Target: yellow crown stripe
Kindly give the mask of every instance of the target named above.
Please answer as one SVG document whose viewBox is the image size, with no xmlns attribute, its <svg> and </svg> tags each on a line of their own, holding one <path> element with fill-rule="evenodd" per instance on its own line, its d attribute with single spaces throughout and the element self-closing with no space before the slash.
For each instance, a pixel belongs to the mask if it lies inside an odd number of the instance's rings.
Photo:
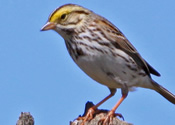
<svg viewBox="0 0 175 125">
<path fill-rule="evenodd" d="M 49 19 L 49 22 L 54 22 L 59 19 L 60 19 L 62 14 L 68 14 L 74 11 L 75 11 L 79 10 L 77 11 L 84 10 L 84 8 L 74 5 L 69 6 L 65 5 L 66 6 L 63 6 L 55 10 L 51 15 Z"/>
</svg>

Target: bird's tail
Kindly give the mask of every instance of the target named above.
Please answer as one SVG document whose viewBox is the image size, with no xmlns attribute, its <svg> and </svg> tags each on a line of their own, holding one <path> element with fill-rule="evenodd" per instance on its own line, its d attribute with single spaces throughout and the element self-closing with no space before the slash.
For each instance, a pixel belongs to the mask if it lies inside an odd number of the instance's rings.
<svg viewBox="0 0 175 125">
<path fill-rule="evenodd" d="M 175 95 L 170 92 L 162 86 L 160 85 L 154 81 L 152 83 L 155 88 L 155 90 L 169 101 L 174 104 L 175 104 Z"/>
</svg>

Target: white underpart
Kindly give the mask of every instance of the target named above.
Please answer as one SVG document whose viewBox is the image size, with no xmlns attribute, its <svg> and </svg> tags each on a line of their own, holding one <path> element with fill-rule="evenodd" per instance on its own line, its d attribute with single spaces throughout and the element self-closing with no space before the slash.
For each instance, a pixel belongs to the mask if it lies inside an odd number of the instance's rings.
<svg viewBox="0 0 175 125">
<path fill-rule="evenodd" d="M 126 65 L 125 61 L 122 58 L 118 57 L 115 58 L 111 55 L 101 55 L 99 56 L 90 56 L 81 57 L 77 60 L 75 61 L 77 64 L 85 73 L 98 82 L 107 86 L 110 88 L 121 88 L 123 84 L 125 84 L 129 87 L 139 87 L 152 88 L 152 86 L 150 82 L 150 78 L 147 76 L 142 77 L 144 76 L 137 75 L 140 73 L 138 72 L 143 72 L 142 70 L 135 73 L 135 71 L 130 70 Z M 125 54 L 119 50 L 118 49 L 118 53 Z M 112 76 L 106 74 L 110 73 L 113 74 Z M 133 73 L 135 77 L 135 78 L 132 77 Z M 124 73 L 122 72 L 126 72 L 126 74 Z"/>
<path fill-rule="evenodd" d="M 134 63 L 133 59 L 124 52 L 119 49 L 115 48 L 115 51 L 112 53 L 118 54 L 126 58 L 128 61 L 119 56 L 113 56 L 110 49 L 106 46 L 101 46 L 103 45 L 98 44 L 98 42 L 94 41 L 89 42 L 88 39 L 83 39 L 83 43 L 89 46 L 91 46 L 89 47 L 85 46 L 82 44 L 78 44 L 78 48 L 79 48 L 84 51 L 87 55 L 88 56 L 80 56 L 77 60 L 76 58 L 72 56 L 73 59 L 78 66 L 88 75 L 93 79 L 98 82 L 109 87 L 110 88 L 121 88 L 123 84 L 127 85 L 129 87 L 136 87 L 153 88 L 151 82 L 151 80 L 147 75 L 143 76 L 138 74 L 140 73 L 144 73 L 146 72 L 141 69 Z M 79 35 L 80 37 L 87 36 L 92 38 L 91 34 L 87 31 L 88 32 L 84 32 Z M 66 41 L 70 43 L 75 50 L 75 46 L 71 42 L 82 43 L 82 41 L 78 40 L 72 41 L 66 40 Z M 99 32 L 93 32 L 95 33 L 102 38 L 103 38 L 102 41 L 108 43 L 109 41 L 102 36 Z M 94 49 L 94 47 L 98 48 L 106 52 L 107 53 L 102 53 L 99 51 L 92 49 L 91 48 L 92 46 Z M 135 69 L 137 69 L 137 71 L 131 70 L 127 65 Z"/>
</svg>

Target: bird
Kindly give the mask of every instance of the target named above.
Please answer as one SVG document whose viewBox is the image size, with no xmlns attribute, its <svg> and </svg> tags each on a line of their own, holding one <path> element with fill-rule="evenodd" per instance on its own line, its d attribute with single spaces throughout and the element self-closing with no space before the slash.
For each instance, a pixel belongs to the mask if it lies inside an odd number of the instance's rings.
<svg viewBox="0 0 175 125">
<path fill-rule="evenodd" d="M 84 118 L 84 122 L 92 119 L 96 109 L 115 94 L 117 89 L 121 89 L 122 96 L 112 109 L 108 113 L 102 122 L 105 124 L 109 123 L 110 118 L 114 116 L 116 110 L 123 101 L 127 96 L 130 90 L 134 87 L 140 87 L 153 90 L 157 92 L 165 98 L 171 103 L 175 104 L 175 95 L 162 86 L 152 79 L 151 75 L 160 76 L 160 73 L 153 68 L 138 52 L 136 49 L 119 29 L 113 24 L 105 18 L 88 9 L 76 4 L 66 4 L 59 7 L 52 12 L 49 17 L 45 25 L 41 29 L 41 31 L 53 30 L 57 32 L 64 40 L 68 51 L 73 60 L 86 74 L 99 83 L 108 87 L 111 93 L 98 103 L 89 109 L 85 117 Z"/>
</svg>

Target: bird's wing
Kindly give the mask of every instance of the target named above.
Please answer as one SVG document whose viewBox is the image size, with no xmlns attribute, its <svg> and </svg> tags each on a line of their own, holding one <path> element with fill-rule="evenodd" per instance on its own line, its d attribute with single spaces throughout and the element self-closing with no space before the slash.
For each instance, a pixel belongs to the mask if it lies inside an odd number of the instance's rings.
<svg viewBox="0 0 175 125">
<path fill-rule="evenodd" d="M 122 50 L 133 58 L 133 59 L 137 64 L 138 65 L 146 72 L 149 77 L 150 75 L 150 73 L 156 75 L 156 76 L 160 76 L 160 74 L 151 66 L 145 61 L 137 51 L 135 48 L 123 34 L 122 32 L 111 23 L 106 23 L 109 22 L 104 19 L 104 22 L 103 19 L 100 23 L 102 24 L 103 30 L 106 30 L 105 32 L 104 33 L 109 40 L 110 38 L 111 43 L 117 48 Z M 107 28 L 109 30 L 107 31 Z"/>
<path fill-rule="evenodd" d="M 160 76 L 160 74 L 149 64 L 145 61 L 133 46 L 126 38 L 125 39 L 121 39 L 118 41 L 113 42 L 113 44 L 114 46 L 119 48 L 125 52 L 132 57 L 137 64 L 138 65 L 150 76 L 150 73 L 156 75 L 156 76 Z"/>
</svg>

